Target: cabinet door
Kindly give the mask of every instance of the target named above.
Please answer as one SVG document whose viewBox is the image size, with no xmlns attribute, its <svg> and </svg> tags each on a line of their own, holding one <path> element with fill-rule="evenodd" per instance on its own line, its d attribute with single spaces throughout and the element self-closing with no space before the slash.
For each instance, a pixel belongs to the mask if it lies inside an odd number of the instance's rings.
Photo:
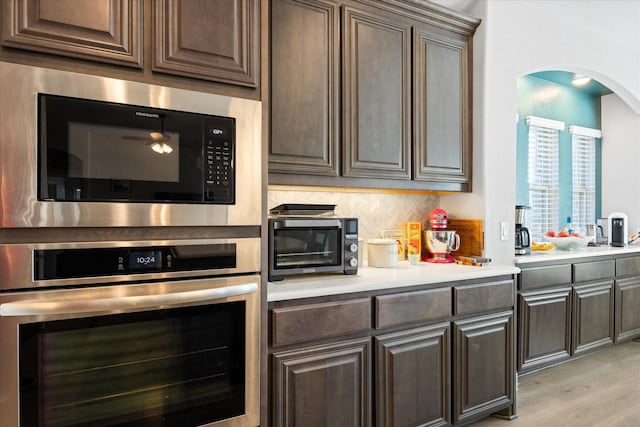
<svg viewBox="0 0 640 427">
<path fill-rule="evenodd" d="M 514 357 L 515 349 L 513 323 L 513 312 L 510 311 L 454 322 L 453 343 L 454 364 L 453 371 L 453 424 L 470 422 L 511 406 L 514 401 L 515 377 Z"/>
<path fill-rule="evenodd" d="M 519 321 L 519 357 L 518 364 L 519 371 L 525 372 L 569 358 L 571 354 L 571 287 L 563 287 L 550 290 L 522 293 L 519 297 L 518 305 Z"/>
<path fill-rule="evenodd" d="M 369 426 L 371 422 L 371 406 L 370 381 L 371 371 L 370 338 L 364 338 L 276 353 L 272 355 L 272 418 L 274 426 L 315 426 L 320 427 L 349 426 Z"/>
<path fill-rule="evenodd" d="M 616 309 L 615 330 L 616 340 L 621 341 L 628 340 L 640 335 L 640 278 L 635 278 L 616 280 L 616 288 L 615 303 Z"/>
<path fill-rule="evenodd" d="M 351 177 L 410 179 L 410 72 L 410 25 L 402 23 L 399 17 L 388 18 L 345 7 L 343 11 L 343 148 L 344 152 L 343 175 Z"/>
<path fill-rule="evenodd" d="M 471 75 L 468 44 L 466 37 L 459 35 L 446 36 L 416 29 L 414 35 L 414 180 L 459 184 L 461 190 L 470 191 L 469 184 L 471 173 Z"/>
<path fill-rule="evenodd" d="M 154 8 L 154 55 L 153 70 L 155 71 L 256 88 L 258 77 L 258 60 L 259 44 L 258 17 L 259 5 L 257 0 L 217 0 L 199 1 L 177 0 L 157 0 L 152 3 Z"/>
<path fill-rule="evenodd" d="M 271 2 L 271 133 L 269 157 L 269 172 L 295 173 L 338 176 L 339 136 L 339 13 L 337 4 L 314 0 L 279 0 Z"/>
<path fill-rule="evenodd" d="M 613 343 L 614 331 L 614 316 L 613 303 L 614 299 L 613 288 L 613 280 L 596 284 L 575 286 L 573 294 L 573 353 L 578 354 Z"/>
<path fill-rule="evenodd" d="M 448 322 L 432 326 L 387 334 L 376 338 L 376 382 L 377 426 L 438 426 L 450 424 L 450 327 Z"/>
<path fill-rule="evenodd" d="M 74 0 L 5 0 L 2 7 L 4 30 L 2 36 L 2 45 L 11 47 L 61 55 L 140 68 L 142 67 L 142 6 L 143 0 L 96 0 L 83 2 Z"/>
</svg>

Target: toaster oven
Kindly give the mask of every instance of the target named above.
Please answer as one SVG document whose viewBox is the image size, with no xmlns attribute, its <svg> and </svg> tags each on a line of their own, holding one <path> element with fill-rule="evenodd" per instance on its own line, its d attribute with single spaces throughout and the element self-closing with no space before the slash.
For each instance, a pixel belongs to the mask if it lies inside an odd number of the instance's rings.
<svg viewBox="0 0 640 427">
<path fill-rule="evenodd" d="M 287 217 L 288 218 L 269 218 L 269 262 L 268 275 L 269 281 L 280 281 L 286 276 L 313 273 L 326 273 L 335 272 L 353 275 L 357 274 L 358 264 L 358 222 L 357 218 Z"/>
</svg>

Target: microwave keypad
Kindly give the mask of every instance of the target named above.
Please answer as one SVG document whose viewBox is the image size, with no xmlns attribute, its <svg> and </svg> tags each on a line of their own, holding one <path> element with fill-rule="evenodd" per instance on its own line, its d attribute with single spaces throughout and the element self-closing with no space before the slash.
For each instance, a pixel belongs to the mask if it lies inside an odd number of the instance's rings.
<svg viewBox="0 0 640 427">
<path fill-rule="evenodd" d="M 213 137 L 207 141 L 207 173 L 206 178 L 207 188 L 206 197 L 210 200 L 221 201 L 229 199 L 231 192 L 233 175 L 232 158 L 232 146 L 228 138 L 217 138 Z"/>
<path fill-rule="evenodd" d="M 230 183 L 229 179 L 231 172 L 231 156 L 229 143 L 225 141 L 222 143 L 217 143 L 209 139 L 207 149 L 207 168 L 208 172 L 207 179 L 207 184 L 213 184 L 217 186 L 222 185 L 227 187 Z"/>
</svg>

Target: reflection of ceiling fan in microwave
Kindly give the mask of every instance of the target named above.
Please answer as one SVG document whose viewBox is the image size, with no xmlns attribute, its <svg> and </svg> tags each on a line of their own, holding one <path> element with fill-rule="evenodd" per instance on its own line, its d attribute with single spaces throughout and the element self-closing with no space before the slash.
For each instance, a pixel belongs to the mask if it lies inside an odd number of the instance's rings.
<svg viewBox="0 0 640 427">
<path fill-rule="evenodd" d="M 149 132 L 147 137 L 142 136 L 126 135 L 122 136 L 123 139 L 132 140 L 145 141 L 148 146 L 155 152 L 161 154 L 167 154 L 172 153 L 173 149 L 169 142 L 171 138 L 169 134 L 165 134 L 164 125 L 164 115 L 158 115 L 161 122 L 161 128 L 160 132 L 154 131 Z"/>
</svg>

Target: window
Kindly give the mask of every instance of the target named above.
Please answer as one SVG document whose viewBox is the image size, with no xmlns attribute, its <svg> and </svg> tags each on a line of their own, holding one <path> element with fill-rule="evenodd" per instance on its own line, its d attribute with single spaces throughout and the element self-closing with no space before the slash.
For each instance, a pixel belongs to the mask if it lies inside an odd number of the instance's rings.
<svg viewBox="0 0 640 427">
<path fill-rule="evenodd" d="M 555 229 L 558 223 L 559 197 L 559 130 L 532 124 L 536 121 L 528 119 L 529 129 L 528 140 L 528 178 L 530 215 L 527 224 L 532 240 L 539 241 L 544 240 L 543 236 L 547 230 Z"/>
<path fill-rule="evenodd" d="M 596 160 L 595 137 L 581 135 L 573 133 L 572 138 L 572 202 L 573 206 L 572 211 L 572 218 L 574 229 L 585 231 L 587 224 L 591 224 L 595 222 L 596 215 L 595 211 L 596 199 Z"/>
<path fill-rule="evenodd" d="M 596 139 L 602 137 L 601 131 L 597 129 L 588 128 L 576 126 L 570 126 L 569 131 L 572 136 L 572 210 L 574 229 L 585 231 L 587 224 L 594 223 L 596 218 Z"/>
<path fill-rule="evenodd" d="M 561 193 L 564 200 L 571 198 L 573 228 L 583 233 L 587 225 L 595 223 L 596 214 L 596 139 L 601 137 L 601 130 L 570 125 L 569 130 L 571 137 L 571 182 L 560 184 L 559 173 L 560 169 L 559 160 L 560 131 L 564 131 L 565 126 L 564 122 L 529 116 L 526 121 L 528 126 L 528 202 L 531 209 L 527 224 L 532 240 L 543 241 L 547 230 L 556 230 L 559 224 L 564 224 L 564 218 L 559 216 L 559 202 Z M 567 135 L 563 134 L 562 139 L 568 144 L 570 140 L 564 139 Z"/>
</svg>

